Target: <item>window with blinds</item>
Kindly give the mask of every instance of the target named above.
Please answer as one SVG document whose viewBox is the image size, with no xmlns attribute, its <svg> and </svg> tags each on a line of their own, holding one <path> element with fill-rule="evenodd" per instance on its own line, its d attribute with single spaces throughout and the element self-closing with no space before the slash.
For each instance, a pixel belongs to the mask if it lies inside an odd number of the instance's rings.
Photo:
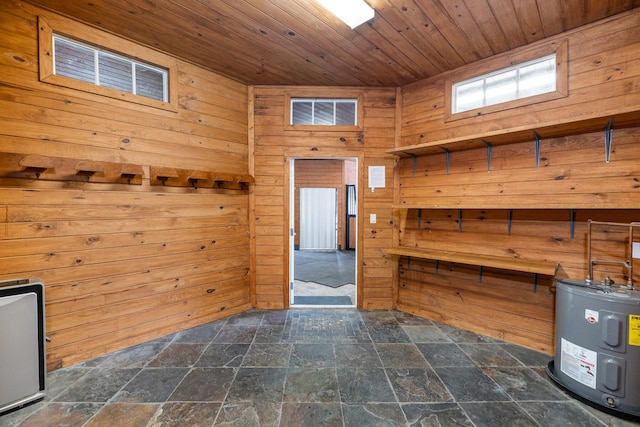
<svg viewBox="0 0 640 427">
<path fill-rule="evenodd" d="M 305 98 L 291 98 L 291 110 L 290 125 L 297 125 L 343 126 L 357 126 L 357 99 L 327 99 Z"/>
<path fill-rule="evenodd" d="M 160 67 L 145 63 L 92 46 L 88 45 L 54 34 L 53 39 L 53 74 L 62 76 L 108 88 L 165 102 L 168 102 L 168 70 Z"/>
</svg>

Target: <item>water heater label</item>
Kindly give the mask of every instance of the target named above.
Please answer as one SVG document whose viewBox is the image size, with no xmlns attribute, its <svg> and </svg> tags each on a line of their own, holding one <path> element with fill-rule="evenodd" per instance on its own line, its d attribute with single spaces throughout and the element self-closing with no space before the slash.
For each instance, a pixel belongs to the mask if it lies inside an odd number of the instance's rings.
<svg viewBox="0 0 640 427">
<path fill-rule="evenodd" d="M 577 345 L 563 338 L 561 340 L 561 364 L 560 368 L 563 373 L 569 377 L 582 384 L 593 389 L 597 388 L 596 387 L 597 352 L 588 349 Z"/>
<path fill-rule="evenodd" d="M 636 346 L 640 346 L 640 315 L 635 315 L 631 314 L 633 315 L 629 315 L 629 345 Z"/>
<path fill-rule="evenodd" d="M 599 320 L 599 312 L 594 310 L 589 309 L 585 309 L 585 319 L 588 323 L 593 324 L 597 323 Z"/>
</svg>

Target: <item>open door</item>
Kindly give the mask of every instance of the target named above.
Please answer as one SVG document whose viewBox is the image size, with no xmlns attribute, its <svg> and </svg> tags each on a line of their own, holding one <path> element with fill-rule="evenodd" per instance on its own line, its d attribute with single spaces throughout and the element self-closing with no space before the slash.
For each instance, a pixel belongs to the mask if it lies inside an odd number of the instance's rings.
<svg viewBox="0 0 640 427">
<path fill-rule="evenodd" d="M 295 298 L 294 294 L 295 262 L 295 236 L 296 236 L 294 223 L 295 215 L 295 161 L 292 157 L 290 160 L 290 191 L 289 216 L 290 220 L 289 235 L 289 305 L 294 305 Z"/>
<path fill-rule="evenodd" d="M 357 182 L 357 158 L 290 158 L 289 249 L 289 306 L 294 307 L 355 307 L 357 303 L 357 256 L 356 239 L 352 239 L 351 244 L 345 242 L 345 235 L 347 208 L 352 217 L 356 216 L 357 206 L 355 190 Z M 357 224 L 354 220 L 350 231 L 355 237 Z"/>
</svg>

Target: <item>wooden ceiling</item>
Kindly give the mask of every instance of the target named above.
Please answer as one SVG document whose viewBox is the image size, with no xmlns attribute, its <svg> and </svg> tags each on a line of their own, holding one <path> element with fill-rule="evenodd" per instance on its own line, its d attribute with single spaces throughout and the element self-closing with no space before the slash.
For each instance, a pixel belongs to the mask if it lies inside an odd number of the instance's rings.
<svg viewBox="0 0 640 427">
<path fill-rule="evenodd" d="M 266 85 L 400 86 L 454 69 L 461 66 L 640 6 L 639 0 L 366 0 L 377 12 L 372 20 L 352 30 L 312 0 L 27 0 L 32 3 L 158 49 L 247 84 Z"/>
</svg>

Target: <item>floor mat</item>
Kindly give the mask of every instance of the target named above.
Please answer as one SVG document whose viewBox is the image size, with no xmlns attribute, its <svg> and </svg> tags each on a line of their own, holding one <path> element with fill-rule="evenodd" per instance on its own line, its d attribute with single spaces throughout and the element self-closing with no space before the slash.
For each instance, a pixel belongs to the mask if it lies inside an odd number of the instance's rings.
<svg viewBox="0 0 640 427">
<path fill-rule="evenodd" d="M 316 251 L 296 250 L 294 254 L 294 278 L 301 281 L 317 283 L 335 288 L 350 283 L 355 283 L 355 251 L 332 251 L 326 252 Z"/>
<path fill-rule="evenodd" d="M 322 306 L 329 305 L 344 305 L 351 306 L 352 304 L 351 299 L 347 296 L 294 296 L 294 305 L 318 305 Z"/>
</svg>

